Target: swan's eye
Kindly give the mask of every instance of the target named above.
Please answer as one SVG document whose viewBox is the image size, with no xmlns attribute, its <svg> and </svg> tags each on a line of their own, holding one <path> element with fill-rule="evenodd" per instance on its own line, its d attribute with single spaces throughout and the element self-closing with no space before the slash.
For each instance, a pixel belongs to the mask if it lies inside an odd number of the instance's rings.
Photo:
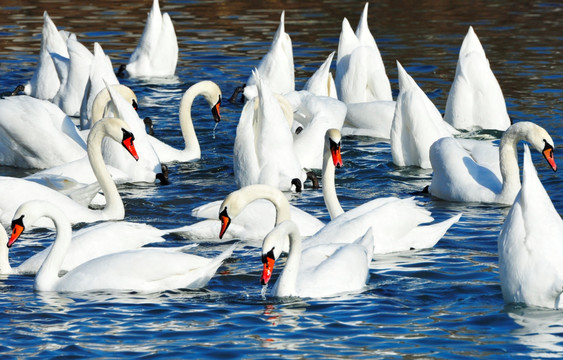
<svg viewBox="0 0 563 360">
<path fill-rule="evenodd" d="M 268 259 L 275 260 L 274 250 L 275 248 L 274 246 L 270 251 L 265 254 L 262 254 L 262 263 L 267 263 L 268 261 Z"/>
</svg>

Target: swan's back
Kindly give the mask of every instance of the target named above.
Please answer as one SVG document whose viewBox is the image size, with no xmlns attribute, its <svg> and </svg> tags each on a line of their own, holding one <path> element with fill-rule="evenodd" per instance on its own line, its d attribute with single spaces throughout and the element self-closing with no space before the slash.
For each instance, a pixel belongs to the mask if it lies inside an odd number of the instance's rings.
<svg viewBox="0 0 563 360">
<path fill-rule="evenodd" d="M 471 26 L 461 47 L 455 75 L 448 97 L 444 116 L 444 120 L 456 128 L 470 130 L 474 128 L 505 130 L 510 126 L 510 119 L 507 112 L 505 100 L 500 86 L 491 69 L 482 46 Z"/>
</svg>

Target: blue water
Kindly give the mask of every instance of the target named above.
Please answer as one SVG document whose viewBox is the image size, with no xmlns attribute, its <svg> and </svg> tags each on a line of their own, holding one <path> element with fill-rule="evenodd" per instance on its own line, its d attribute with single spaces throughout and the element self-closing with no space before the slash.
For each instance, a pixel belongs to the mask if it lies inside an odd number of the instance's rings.
<svg viewBox="0 0 563 360">
<path fill-rule="evenodd" d="M 417 195 L 415 199 L 441 221 L 460 211 L 464 215 L 433 249 L 378 257 L 373 263 L 366 291 L 344 297 L 317 300 L 262 297 L 259 279 L 262 267 L 258 249 L 242 244 L 204 289 L 169 291 L 150 295 L 125 293 L 45 294 L 33 292 L 33 277 L 12 275 L 0 278 L 0 353 L 3 358 L 51 357 L 210 358 L 490 358 L 562 357 L 563 349 L 563 312 L 504 304 L 498 279 L 496 239 L 509 208 L 491 205 L 453 204 Z M 396 97 L 398 78 L 394 60 L 398 60 L 443 113 L 459 49 L 469 25 L 473 25 L 504 92 L 510 116 L 516 121 L 533 121 L 549 131 L 557 145 L 563 143 L 562 110 L 562 4 L 537 1 L 490 2 L 380 1 L 370 4 L 370 27 L 377 41 Z M 157 137 L 180 148 L 182 140 L 177 122 L 180 97 L 189 85 L 208 78 L 221 86 L 226 99 L 244 81 L 267 50 L 278 23 L 281 10 L 286 9 L 286 30 L 293 39 L 297 90 L 337 46 L 342 18 L 347 17 L 355 28 L 364 3 L 333 1 L 246 2 L 175 1 L 161 1 L 161 8 L 172 15 L 181 51 L 176 78 L 165 81 L 124 80 L 139 96 L 140 115 L 153 118 Z M 5 91 L 30 78 L 38 56 L 43 11 L 47 9 L 57 26 L 76 33 L 89 48 L 98 40 L 116 67 L 125 62 L 138 41 L 151 1 L 129 3 L 98 1 L 95 6 L 86 2 L 4 0 L 0 6 L 0 88 Z M 235 130 L 242 106 L 223 102 L 221 123 L 216 129 L 203 99 L 194 105 L 193 115 L 202 150 L 200 162 L 171 165 L 170 185 L 121 185 L 128 221 L 145 222 L 160 228 L 172 228 L 197 221 L 190 214 L 191 209 L 208 201 L 221 199 L 237 188 L 233 181 L 232 152 Z M 391 195 L 411 196 L 430 182 L 432 172 L 413 168 L 397 168 L 392 164 L 389 144 L 368 138 L 344 138 L 344 168 L 337 170 L 337 189 L 344 208 L 352 208 L 372 198 Z M 53 234 L 39 229 L 26 234 L 10 251 L 13 265 L 52 242 Z M 538 153 L 532 154 L 543 183 L 560 213 L 563 209 L 563 187 L 558 173 L 552 173 Z M 328 217 L 320 190 L 307 189 L 293 198 L 291 203 L 327 221 Z M 203 242 L 193 252 L 210 257 L 231 243 Z M 1 175 L 22 176 L 30 172 L 1 167 Z M 190 240 L 170 236 L 168 246 L 184 244 Z"/>
</svg>

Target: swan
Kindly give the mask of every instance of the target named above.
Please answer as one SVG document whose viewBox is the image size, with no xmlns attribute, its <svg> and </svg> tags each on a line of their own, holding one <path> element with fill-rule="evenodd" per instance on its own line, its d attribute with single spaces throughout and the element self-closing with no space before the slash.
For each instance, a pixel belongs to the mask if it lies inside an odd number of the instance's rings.
<svg viewBox="0 0 563 360">
<path fill-rule="evenodd" d="M 201 159 L 201 152 L 199 144 L 192 121 L 191 112 L 192 103 L 197 96 L 201 95 L 205 98 L 212 110 L 213 117 L 215 122 L 220 122 L 220 112 L 219 110 L 222 96 L 220 88 L 213 81 L 200 81 L 187 89 L 181 100 L 179 113 L 180 123 L 185 144 L 185 148 L 181 150 L 176 149 L 151 136 L 147 137 L 162 163 L 175 162 L 184 162 Z"/>
<path fill-rule="evenodd" d="M 267 199 L 258 199 L 247 204 L 233 220 L 227 230 L 221 235 L 221 239 L 226 240 L 237 239 L 244 240 L 251 243 L 262 241 L 268 232 L 274 227 L 276 220 L 276 206 Z M 193 240 L 203 240 L 216 239 L 221 229 L 221 222 L 217 217 L 223 200 L 207 203 L 192 210 L 192 216 L 205 219 L 198 222 L 175 230 L 174 232 Z M 295 222 L 303 236 L 311 236 L 324 226 L 324 223 L 317 218 L 298 208 L 289 204 L 289 217 Z M 260 189 L 263 185 L 251 185 L 249 189 Z M 262 196 L 260 191 L 257 192 Z"/>
<path fill-rule="evenodd" d="M 27 176 L 23 179 L 34 181 L 66 194 L 74 193 L 73 199 L 78 200 L 77 196 L 81 197 L 79 189 L 89 186 L 93 190 L 92 197 L 98 190 L 92 184 L 97 182 L 85 150 L 82 156 L 76 160 L 67 162 L 56 166 L 50 167 Z M 93 104 L 91 121 L 94 123 L 100 119 L 118 113 L 111 99 L 108 88 L 104 88 L 96 97 Z M 134 109 L 138 108 L 136 95 L 129 87 L 119 84 L 115 84 L 110 86 L 130 103 Z M 130 177 L 123 171 L 112 166 L 107 166 L 115 182 L 122 183 L 130 180 Z M 90 129 L 80 131 L 80 137 L 87 139 Z M 68 127 L 75 131 L 75 125 L 68 120 Z M 42 143 L 43 147 L 50 146 L 51 142 L 47 143 Z M 86 199 L 91 199 L 90 195 L 86 194 Z M 61 114 L 65 115 L 62 111 L 58 110 Z M 38 151 L 42 151 L 41 147 Z"/>
<path fill-rule="evenodd" d="M 444 200 L 462 202 L 496 203 L 509 205 L 513 203 L 520 188 L 520 181 L 517 154 L 517 143 L 521 140 L 527 141 L 538 151 L 543 154 L 551 167 L 555 172 L 557 167 L 553 156 L 554 142 L 546 130 L 532 122 L 518 122 L 508 128 L 501 138 L 498 155 L 501 178 L 497 177 L 494 172 L 474 161 L 470 155 L 455 138 L 441 138 L 430 147 L 430 158 L 433 170 L 432 180 L 428 190 L 431 195 Z"/>
<path fill-rule="evenodd" d="M 163 174 L 164 171 L 159 158 L 151 144 L 144 123 L 129 101 L 118 93 L 112 86 L 105 86 L 109 92 L 114 110 L 115 116 L 124 120 L 128 124 L 135 136 L 135 143 L 137 151 L 139 155 L 139 161 L 135 161 L 116 144 L 110 140 L 104 140 L 102 145 L 103 151 L 102 151 L 105 163 L 114 167 L 127 174 L 127 182 L 143 182 L 154 183 L 157 179 L 166 184 L 167 180 Z"/>
<path fill-rule="evenodd" d="M 72 229 L 69 221 L 61 210 L 49 202 L 41 202 L 41 206 L 35 206 L 31 207 L 24 204 L 16 211 L 12 225 L 12 234 L 7 246 L 12 246 L 24 230 L 38 219 L 42 217 L 49 217 L 55 225 L 57 234 L 52 247 L 36 275 L 34 285 L 36 291 L 78 292 L 102 290 L 120 290 L 144 292 L 154 292 L 182 288 L 199 288 L 204 287 L 225 259 L 231 255 L 235 245 L 230 247 L 216 258 L 210 259 L 181 252 L 186 247 L 174 248 L 143 248 L 123 251 L 98 257 L 81 264 L 59 278 L 59 271 L 71 244 Z"/>
<path fill-rule="evenodd" d="M 152 7 L 148 15 L 144 30 L 137 46 L 131 55 L 128 64 L 118 72 L 118 76 L 125 75 L 132 77 L 166 77 L 174 75 L 178 59 L 178 46 L 177 39 L 172 21 L 168 13 L 161 14 L 158 0 L 154 0 Z"/>
<path fill-rule="evenodd" d="M 271 47 L 268 52 L 262 59 L 257 67 L 258 72 L 274 93 L 283 94 L 295 90 L 295 80 L 293 54 L 291 37 L 285 31 L 284 19 L 286 11 L 282 11 L 280 18 L 280 24 L 274 36 Z M 248 79 L 244 88 L 244 96 L 249 100 L 258 96 L 257 83 L 254 74 L 251 74 Z"/>
<path fill-rule="evenodd" d="M 441 222 L 427 225 L 420 225 L 434 220 L 429 211 L 417 206 L 413 198 L 401 199 L 394 197 L 377 198 L 345 212 L 339 203 L 335 188 L 335 182 L 334 178 L 335 166 L 342 166 L 342 161 L 340 153 L 341 133 L 336 129 L 329 129 L 326 134 L 323 170 L 323 195 L 331 220 L 314 235 L 304 241 L 304 249 L 316 245 L 337 242 L 353 242 L 370 228 L 373 230 L 374 247 L 373 254 L 380 254 L 417 249 L 431 248 L 440 240 L 448 229 L 461 218 L 461 213 Z"/>
<path fill-rule="evenodd" d="M 79 159 L 86 155 L 86 144 L 80 135 L 73 122 L 64 112 L 51 102 L 34 98 L 26 95 L 8 97 L 0 100 L 0 164 L 7 166 L 44 169 Z"/>
<path fill-rule="evenodd" d="M 317 70 L 307 81 L 303 88 L 303 89 L 312 93 L 319 96 L 328 96 L 332 98 L 337 99 L 337 95 L 336 86 L 333 78 L 330 72 L 330 68 L 335 52 L 331 52 L 323 64 Z"/>
<path fill-rule="evenodd" d="M 333 296 L 362 290 L 369 275 L 369 265 L 372 257 L 373 237 L 371 229 L 366 230 L 366 234 L 353 243 L 343 243 L 324 244 L 302 250 L 301 238 L 298 227 L 289 219 L 277 225 L 265 238 L 262 247 L 262 261 L 264 265 L 261 280 L 262 285 L 267 285 L 272 275 L 275 262 L 280 256 L 289 235 L 289 252 L 284 268 L 272 290 L 273 295 L 280 297 L 293 296 L 315 298 Z"/>
<path fill-rule="evenodd" d="M 253 71 L 259 95 L 252 101 L 247 102 L 241 114 L 237 128 L 234 147 L 234 170 L 236 183 L 240 187 L 258 183 L 267 184 L 279 188 L 283 191 L 289 191 L 295 186 L 297 192 L 301 191 L 301 187 L 307 176 L 295 153 L 289 121 L 293 121 L 291 106 L 282 96 L 276 96 L 262 78 L 258 71 Z"/>
<path fill-rule="evenodd" d="M 499 266 L 499 274 L 503 297 L 506 303 L 524 303 L 528 305 L 560 309 L 562 304 L 563 280 L 563 221 L 554 206 L 539 179 L 533 164 L 528 146 L 524 144 L 524 155 L 522 187 L 513 204 L 506 218 L 498 238 Z"/>
<path fill-rule="evenodd" d="M 94 119 L 95 103 L 97 96 L 102 92 L 106 91 L 106 85 L 119 86 L 119 82 L 114 72 L 110 58 L 104 53 L 103 49 L 99 43 L 95 41 L 93 56 L 89 70 L 89 75 L 81 105 L 80 112 L 80 124 L 81 130 L 89 129 L 94 122 L 102 118 L 104 116 L 98 116 Z M 133 105 L 137 109 L 136 96 Z"/>
<path fill-rule="evenodd" d="M 275 226 L 286 220 L 291 220 L 292 214 L 289 203 L 283 192 L 276 188 L 268 185 L 260 184 L 253 184 L 232 192 L 222 201 L 215 215 L 219 214 L 219 219 L 221 223 L 219 237 L 221 240 L 232 224 L 235 225 L 236 219 L 245 209 L 250 204 L 259 199 L 263 199 L 273 204 L 275 210 L 274 214 L 275 222 Z M 271 222 L 271 216 L 264 216 L 268 213 L 264 213 L 253 220 L 257 223 L 264 221 Z M 272 227 L 267 230 L 270 231 Z"/>
<path fill-rule="evenodd" d="M 443 137 L 450 137 L 458 133 L 454 128 L 443 120 L 440 112 L 412 78 L 397 61 L 400 92 L 397 99 L 395 112 L 391 127 L 390 140 L 393 163 L 398 166 L 417 166 L 424 169 L 431 169 L 429 150 L 431 145 L 437 140 Z"/>
<path fill-rule="evenodd" d="M 67 32 L 58 30 L 46 10 L 43 14 L 43 22 L 41 43 L 38 63 L 33 75 L 29 82 L 25 85 L 24 90 L 25 94 L 29 95 L 36 98 L 50 101 L 54 98 L 58 91 L 60 86 L 60 80 L 50 54 L 54 52 L 68 58 L 68 52 L 66 42 L 69 36 Z"/>
<path fill-rule="evenodd" d="M 116 118 L 105 118 L 94 125 L 89 135 L 87 152 L 92 168 L 101 188 L 106 200 L 106 204 L 103 210 L 92 210 L 79 204 L 57 191 L 33 182 L 18 178 L 6 177 L 0 177 L 0 186 L 2 190 L 0 198 L 0 222 L 5 226 L 10 223 L 12 215 L 21 204 L 29 200 L 38 199 L 54 202 L 60 207 L 72 224 L 84 222 L 93 222 L 101 220 L 120 220 L 124 218 L 125 209 L 117 188 L 104 164 L 101 152 L 102 139 L 107 136 L 120 143 L 125 147 L 132 157 L 138 158 L 133 141 L 135 136 L 128 130 L 129 126 L 123 120 Z M 42 221 L 39 226 L 53 226 L 49 221 Z"/>
<path fill-rule="evenodd" d="M 392 101 L 392 95 L 390 83 L 385 71 L 384 65 L 376 43 L 368 27 L 367 20 L 368 3 L 366 2 L 355 34 L 347 19 L 343 19 L 341 32 L 339 40 L 335 82 L 339 99 L 345 103 L 359 103 L 379 100 Z"/>
<path fill-rule="evenodd" d="M 293 147 L 299 162 L 304 169 L 322 169 L 324 141 L 324 135 L 329 128 L 334 128 L 341 129 L 345 119 L 347 111 L 346 105 L 342 102 L 336 99 L 325 96 L 318 96 L 303 90 L 298 92 L 291 92 L 284 95 L 292 106 L 295 118 L 303 125 L 301 132 L 293 134 Z"/>
<path fill-rule="evenodd" d="M 108 254 L 141 247 L 147 244 L 165 241 L 163 237 L 168 231 L 158 229 L 149 225 L 122 221 L 115 222 L 105 222 L 81 229 L 73 233 L 71 243 L 60 270 L 66 272 L 91 259 Z M 7 247 L 8 239 L 4 231 L 0 231 L 0 274 L 35 274 L 45 259 L 51 249 L 52 245 L 28 258 L 16 267 L 12 268 L 9 263 L 8 254 L 9 248 Z M 27 203 L 27 207 L 43 205 L 44 201 L 32 200 Z M 36 204 L 28 204 L 32 202 Z"/>
<path fill-rule="evenodd" d="M 476 128 L 485 129 L 505 130 L 512 124 L 507 112 L 505 100 L 500 86 L 491 69 L 482 46 L 472 27 L 470 26 L 461 46 L 454 79 L 449 92 L 443 119 L 457 129 L 471 130 Z"/>
<path fill-rule="evenodd" d="M 90 68 L 94 55 L 83 45 L 77 40 L 75 36 L 72 36 L 67 39 L 68 59 L 68 68 L 58 70 L 61 80 L 61 84 L 57 93 L 53 99 L 53 103 L 60 107 L 64 112 L 70 116 L 80 116 L 80 110 L 88 81 L 90 72 Z"/>
</svg>

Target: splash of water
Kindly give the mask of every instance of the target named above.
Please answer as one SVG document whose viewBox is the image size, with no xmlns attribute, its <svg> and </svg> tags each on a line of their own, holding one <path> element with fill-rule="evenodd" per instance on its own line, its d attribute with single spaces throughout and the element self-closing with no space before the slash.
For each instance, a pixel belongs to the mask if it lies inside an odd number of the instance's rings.
<svg viewBox="0 0 563 360">
<path fill-rule="evenodd" d="M 213 129 L 212 136 L 213 140 L 215 140 L 216 134 L 216 129 L 219 123 L 217 122 L 216 122 Z"/>
<path fill-rule="evenodd" d="M 261 296 L 264 300 L 266 298 L 267 284 L 265 285 L 263 285 L 261 291 Z"/>
</svg>

